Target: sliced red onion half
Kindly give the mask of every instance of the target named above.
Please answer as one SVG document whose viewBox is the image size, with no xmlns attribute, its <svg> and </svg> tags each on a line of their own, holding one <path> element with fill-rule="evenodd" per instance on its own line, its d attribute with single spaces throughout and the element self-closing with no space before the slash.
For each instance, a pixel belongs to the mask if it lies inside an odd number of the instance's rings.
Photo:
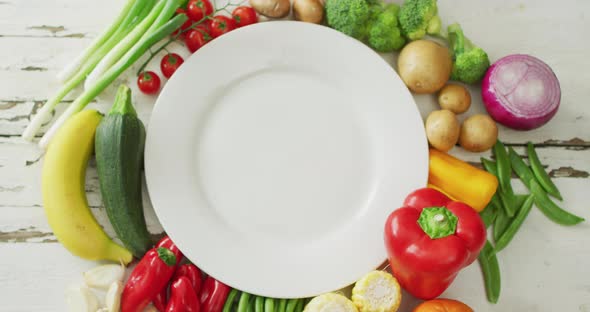
<svg viewBox="0 0 590 312">
<path fill-rule="evenodd" d="M 528 55 L 517 54 L 504 57 L 493 64 L 487 71 L 482 82 L 482 98 L 486 108 L 491 117 L 499 123 L 516 130 L 529 130 L 537 128 L 547 123 L 556 113 L 560 104 L 561 92 L 559 82 L 555 74 L 547 64 L 535 57 Z"/>
</svg>

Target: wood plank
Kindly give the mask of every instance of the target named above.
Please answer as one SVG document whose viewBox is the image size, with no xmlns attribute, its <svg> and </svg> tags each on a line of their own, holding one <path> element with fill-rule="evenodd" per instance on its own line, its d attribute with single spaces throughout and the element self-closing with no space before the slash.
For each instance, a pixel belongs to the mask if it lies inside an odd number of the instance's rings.
<svg viewBox="0 0 590 312">
<path fill-rule="evenodd" d="M 553 68 L 560 79 L 563 93 L 562 106 L 554 119 L 547 125 L 534 131 L 525 132 L 515 131 L 501 127 L 501 139 L 514 143 L 521 143 L 529 140 L 553 144 L 590 145 L 590 122 L 588 122 L 590 109 L 587 105 L 578 105 L 580 99 L 590 98 L 590 90 L 583 84 L 590 79 L 590 61 L 584 55 L 590 46 L 587 40 L 582 39 L 590 36 L 590 22 L 577 12 L 580 7 L 588 6 L 588 2 L 576 1 L 551 15 L 550 21 L 541 12 L 551 9 L 553 4 L 545 1 L 535 2 L 528 0 L 517 5 L 505 0 L 492 8 L 482 6 L 475 2 L 467 2 L 459 7 L 444 2 L 440 4 L 441 15 L 446 22 L 460 21 L 469 36 L 476 39 L 476 43 L 488 51 L 492 60 L 509 53 L 532 53 L 544 60 Z M 10 49 L 1 49 L 11 56 L 0 58 L 0 68 L 8 69 L 5 74 L 10 83 L 0 85 L 0 103 L 9 103 L 14 100 L 37 101 L 42 102 L 55 91 L 58 86 L 54 78 L 59 69 L 83 48 L 79 41 L 89 42 L 89 38 L 77 40 L 70 38 L 1 38 L 2 45 L 19 47 L 16 54 Z M 415 96 L 423 117 L 437 107 L 434 95 Z M 62 14 L 68 10 L 79 10 L 81 5 L 66 5 L 67 0 L 62 0 L 54 7 L 50 8 L 42 1 L 36 0 L 40 5 L 34 7 Z M 485 112 L 479 96 L 479 87 L 471 88 L 474 100 L 473 107 L 462 119 L 468 115 Z M 2 12 L 10 23 L 27 21 L 16 20 L 6 12 L 25 9 L 22 1 L 13 2 L 9 1 L 3 5 L 11 8 Z M 20 132 L 25 122 L 21 120 L 13 126 L 5 123 L 0 128 L 0 135 L 13 135 Z M 576 29 L 572 33 L 553 45 L 546 44 L 546 38 L 559 38 L 563 29 Z M 100 26 L 110 19 L 104 16 L 98 21 L 92 20 L 96 15 L 89 19 L 73 20 L 77 23 L 94 23 Z M 488 36 L 490 26 L 497 33 L 511 33 L 511 36 Z M 538 24 L 549 24 L 561 27 L 547 27 L 540 32 Z M 105 7 L 114 6 L 116 2 L 106 1 Z M 45 49 L 33 49 L 40 44 L 50 52 L 45 54 Z M 121 80 L 134 85 L 134 78 Z M 0 109 L 0 119 L 4 114 L 15 115 Z M 185 48 L 171 49 L 182 52 L 187 56 Z M 395 62 L 395 57 L 384 55 L 391 62 Z M 109 98 L 114 88 L 104 95 Z M 95 3 L 84 7 L 89 11 Z M 157 69 L 157 61 L 151 67 Z M 148 105 L 154 102 L 148 100 Z M 24 85 L 21 81 L 29 82 Z"/>
<path fill-rule="evenodd" d="M 49 37 L 70 37 L 77 38 L 89 36 L 94 37 L 113 20 L 125 3 L 125 1 L 110 0 L 100 1 L 81 1 L 59 0 L 52 1 L 36 0 L 23 1 L 19 0 L 2 0 L 0 4 L 0 36 Z"/>
<path fill-rule="evenodd" d="M 41 168 L 43 161 L 36 161 L 41 154 L 36 147 L 27 144 L 27 148 L 20 146 L 24 144 L 18 139 L 10 138 L 0 138 L 0 144 L 7 153 L 0 158 L 0 174 L 3 178 L 0 185 L 0 242 L 16 242 L 21 243 L 42 242 L 46 239 L 54 239 L 52 234 L 43 216 L 40 183 L 39 183 Z M 585 209 L 587 203 L 577 194 L 590 187 L 590 161 L 590 149 L 569 149 L 562 147 L 541 147 L 537 150 L 542 163 L 547 164 L 547 169 L 554 178 L 556 184 L 563 192 L 567 191 L 574 194 L 572 198 L 565 197 L 564 208 L 579 212 L 582 216 L 590 218 Z M 101 224 L 112 234 L 102 204 L 95 163 L 91 160 L 86 178 L 86 189 L 89 203 Z M 163 231 L 157 220 L 144 183 L 143 190 L 145 211 L 149 229 L 153 233 L 159 233 Z M 474 154 L 459 150 L 453 154 L 464 160 L 478 164 L 480 156 L 490 157 L 489 153 Z M 522 183 L 514 176 L 513 184 L 522 189 Z M 515 146 L 516 153 L 525 154 L 523 147 Z M 13 153 L 21 153 L 20 157 Z"/>
<path fill-rule="evenodd" d="M 586 223 L 573 227 L 562 227 L 548 221 L 536 208 L 531 213 L 518 234 L 508 247 L 498 255 L 500 261 L 502 276 L 502 293 L 498 305 L 491 305 L 486 302 L 482 278 L 479 267 L 476 263 L 463 270 L 452 285 L 442 296 L 462 300 L 478 311 L 558 311 L 582 311 L 590 305 L 590 280 L 581 277 L 590 275 L 590 268 L 579 265 L 579 261 L 590 256 L 590 245 L 579 243 L 578 237 L 587 237 L 590 233 L 590 225 Z M 12 268 L 4 271 L 0 274 L 0 280 L 6 295 L 2 308 L 6 311 L 60 311 L 64 310 L 63 291 L 66 286 L 79 280 L 80 273 L 97 264 L 72 257 L 58 242 L 44 244 L 0 244 L 0 252 L 5 256 L 0 258 L 0 266 Z M 587 214 L 585 193 L 581 192 L 590 186 L 590 180 L 568 179 L 558 179 L 565 199 L 564 204 L 577 214 Z M 419 302 L 405 293 L 401 311 L 408 312 Z M 559 300 L 541 300 L 538 294 L 558 294 Z M 523 192 L 522 185 L 516 185 L 516 192 Z M 47 282 L 39 283 L 40 276 Z M 39 261 L 39 256 L 43 256 L 43 261 Z M 28 303 L 25 308 L 23 301 Z"/>
</svg>

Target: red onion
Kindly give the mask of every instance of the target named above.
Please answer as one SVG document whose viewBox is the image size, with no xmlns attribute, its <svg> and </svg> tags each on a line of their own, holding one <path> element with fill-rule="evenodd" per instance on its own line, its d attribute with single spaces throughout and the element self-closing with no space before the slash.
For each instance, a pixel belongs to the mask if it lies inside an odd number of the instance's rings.
<svg viewBox="0 0 590 312">
<path fill-rule="evenodd" d="M 482 98 L 487 111 L 494 120 L 510 128 L 520 130 L 528 130 L 540 127 L 549 121 L 556 113 L 560 104 L 561 92 L 559 82 L 555 74 L 547 64 L 535 57 L 528 55 L 517 54 L 504 57 L 491 65 L 487 71 L 482 83 Z"/>
</svg>

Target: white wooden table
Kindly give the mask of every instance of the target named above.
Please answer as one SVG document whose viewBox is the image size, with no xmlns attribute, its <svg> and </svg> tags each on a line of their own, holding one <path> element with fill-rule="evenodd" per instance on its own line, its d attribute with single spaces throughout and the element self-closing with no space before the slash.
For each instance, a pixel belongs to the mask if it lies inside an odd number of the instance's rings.
<svg viewBox="0 0 590 312">
<path fill-rule="evenodd" d="M 56 74 L 70 59 L 78 54 L 118 13 L 123 1 L 111 0 L 0 0 L 0 311 L 12 312 L 65 311 L 64 288 L 72 282 L 79 280 L 82 271 L 97 264 L 71 256 L 56 240 L 44 217 L 40 192 L 41 153 L 36 146 L 22 141 L 19 136 L 28 122 L 32 111 L 46 100 L 57 88 Z M 439 10 L 444 23 L 461 22 L 468 36 L 489 52 L 492 61 L 511 53 L 530 53 L 544 60 L 553 68 L 560 80 L 563 94 L 561 107 L 555 118 L 546 126 L 530 132 L 518 132 L 500 128 L 500 138 L 522 152 L 522 145 L 529 140 L 537 145 L 540 156 L 565 198 L 562 206 L 590 220 L 590 208 L 587 197 L 590 187 L 590 40 L 590 1 L 581 0 L 545 1 L 452 1 L 440 0 Z M 478 311 L 590 311 L 590 224 L 586 223 L 573 227 L 562 227 L 552 223 L 537 210 L 533 210 L 515 239 L 499 256 L 502 274 L 502 293 L 498 305 L 487 304 L 479 266 L 475 264 L 465 269 L 444 296 L 463 300 Z M 88 170 L 86 191 L 94 212 L 109 234 L 113 234 L 101 204 L 96 173 L 93 166 Z M 142 95 L 135 89 L 135 75 L 130 71 L 118 80 L 133 86 L 134 102 L 142 118 L 147 122 L 155 98 Z M 415 96 L 423 116 L 436 107 L 432 96 Z M 148 225 L 151 233 L 163 232 L 146 197 Z M 478 88 L 472 88 L 474 103 L 467 115 L 483 111 Z M 112 99 L 113 86 L 94 104 L 104 110 Z M 480 155 L 467 153 L 455 147 L 452 153 L 472 162 L 478 162 Z M 410 311 L 416 301 L 405 295 L 402 311 Z M 518 192 L 524 191 L 523 186 L 514 179 L 514 186 Z M 178 47 L 179 53 L 188 57 L 186 49 Z M 388 61 L 393 62 L 393 55 L 383 55 Z M 153 61 L 152 68 L 157 69 L 157 63 Z"/>
</svg>

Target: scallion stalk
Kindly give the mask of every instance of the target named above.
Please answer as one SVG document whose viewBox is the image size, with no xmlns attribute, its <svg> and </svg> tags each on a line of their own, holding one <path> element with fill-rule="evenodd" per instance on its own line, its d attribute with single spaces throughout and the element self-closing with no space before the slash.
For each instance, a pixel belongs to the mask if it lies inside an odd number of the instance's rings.
<svg viewBox="0 0 590 312">
<path fill-rule="evenodd" d="M 40 147 L 45 148 L 55 133 L 67 119 L 84 108 L 111 83 L 143 55 L 150 47 L 170 34 L 179 28 L 188 18 L 184 15 L 178 15 L 156 29 L 151 33 L 146 33 L 134 46 L 95 83 L 81 94 L 57 120 L 42 138 L 39 143 Z M 168 16 L 168 19 L 174 14 L 174 12 L 182 2 L 182 0 L 169 0 L 159 16 Z M 167 19 L 163 18 L 159 18 L 158 20 L 166 21 Z"/>
<path fill-rule="evenodd" d="M 146 19 L 139 25 L 125 36 L 125 38 L 118 42 L 107 54 L 103 56 L 101 60 L 85 79 L 84 88 L 86 90 L 92 87 L 105 72 L 110 68 L 134 45 L 140 40 L 142 36 L 151 32 L 154 26 L 163 24 L 158 20 L 165 5 L 170 3 L 170 1 L 159 1 L 155 8 L 150 13 Z M 149 23 L 143 23 L 149 20 Z"/>
<path fill-rule="evenodd" d="M 32 140 L 45 121 L 50 118 L 52 110 L 67 96 L 70 91 L 80 84 L 112 47 L 120 41 L 139 24 L 144 20 L 155 4 L 155 0 L 136 0 L 133 6 L 129 11 L 126 17 L 121 23 L 113 35 L 97 50 L 91 56 L 72 78 L 71 78 L 46 102 L 32 119 L 22 135 L 25 140 Z"/>
<path fill-rule="evenodd" d="M 86 61 L 90 58 L 93 53 L 97 50 L 115 33 L 129 13 L 132 8 L 139 1 L 133 0 L 128 0 L 127 2 L 118 16 L 109 27 L 104 30 L 101 35 L 95 38 L 91 44 L 70 63 L 63 68 L 63 70 L 58 73 L 57 78 L 59 81 L 64 83 L 70 79 L 80 67 L 84 65 Z"/>
</svg>

